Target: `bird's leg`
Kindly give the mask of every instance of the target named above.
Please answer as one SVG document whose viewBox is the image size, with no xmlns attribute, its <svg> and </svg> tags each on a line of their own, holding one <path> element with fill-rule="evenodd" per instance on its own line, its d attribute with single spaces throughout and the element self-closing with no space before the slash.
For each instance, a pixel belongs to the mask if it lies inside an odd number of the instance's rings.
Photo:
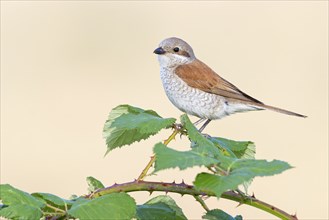
<svg viewBox="0 0 329 220">
<path fill-rule="evenodd" d="M 194 126 L 196 126 L 201 123 L 205 120 L 207 119 L 204 118 L 202 118 L 193 123 Z"/>
<path fill-rule="evenodd" d="M 199 132 L 201 133 L 205 128 L 211 121 L 211 119 L 207 119 L 207 121 L 200 127 Z"/>
</svg>

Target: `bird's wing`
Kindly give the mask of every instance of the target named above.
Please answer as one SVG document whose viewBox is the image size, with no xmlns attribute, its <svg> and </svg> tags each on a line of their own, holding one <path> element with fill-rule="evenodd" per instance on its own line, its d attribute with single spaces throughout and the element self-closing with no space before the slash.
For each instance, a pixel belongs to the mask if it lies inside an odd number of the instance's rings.
<svg viewBox="0 0 329 220">
<path fill-rule="evenodd" d="M 178 66 L 175 70 L 176 75 L 180 77 L 185 83 L 194 88 L 196 88 L 205 92 L 214 94 L 222 96 L 231 99 L 243 101 L 250 103 L 250 104 L 254 103 L 262 105 L 263 103 L 241 91 L 235 86 L 229 82 L 222 78 L 212 70 L 212 69 L 202 62 L 198 60 L 196 60 L 190 63 Z"/>
</svg>

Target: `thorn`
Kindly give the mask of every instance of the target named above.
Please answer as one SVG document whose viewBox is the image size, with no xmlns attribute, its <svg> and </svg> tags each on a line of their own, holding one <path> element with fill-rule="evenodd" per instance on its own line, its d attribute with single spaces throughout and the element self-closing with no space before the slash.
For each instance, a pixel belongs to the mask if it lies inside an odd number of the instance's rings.
<svg viewBox="0 0 329 220">
<path fill-rule="evenodd" d="M 253 198 L 256 198 L 254 192 L 253 193 L 251 197 Z"/>
<path fill-rule="evenodd" d="M 207 195 L 201 197 L 203 198 L 201 199 L 206 200 L 210 198 L 211 197 Z"/>
<path fill-rule="evenodd" d="M 165 191 L 166 196 L 168 193 L 168 191 Z"/>
<path fill-rule="evenodd" d="M 236 208 L 240 207 L 243 203 L 239 202 L 237 206 L 236 207 Z"/>
<path fill-rule="evenodd" d="M 153 191 L 149 191 L 149 195 L 152 195 Z"/>
<path fill-rule="evenodd" d="M 176 184 L 175 181 L 175 179 L 172 183 L 172 184 Z"/>
<path fill-rule="evenodd" d="M 185 183 L 183 179 L 182 180 L 181 185 L 185 185 Z"/>
<path fill-rule="evenodd" d="M 291 215 L 293 218 L 298 219 L 297 216 L 297 211 L 296 213 Z"/>
</svg>

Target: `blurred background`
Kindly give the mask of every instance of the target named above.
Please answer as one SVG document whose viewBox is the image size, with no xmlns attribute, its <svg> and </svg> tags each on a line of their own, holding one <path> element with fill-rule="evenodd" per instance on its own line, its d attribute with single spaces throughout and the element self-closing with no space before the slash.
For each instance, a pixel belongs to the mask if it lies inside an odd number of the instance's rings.
<svg viewBox="0 0 329 220">
<path fill-rule="evenodd" d="M 115 150 L 105 157 L 106 147 L 102 135 L 103 125 L 111 109 L 120 104 L 128 104 L 157 111 L 162 117 L 179 117 L 182 113 L 171 104 L 164 93 L 159 75 L 159 67 L 156 56 L 152 53 L 162 39 L 173 36 L 182 38 L 192 45 L 196 56 L 242 90 L 265 103 L 307 115 L 306 119 L 266 111 L 238 114 L 211 123 L 204 131 L 209 134 L 236 140 L 248 140 L 256 142 L 257 159 L 277 159 L 286 161 L 296 168 L 275 176 L 255 179 L 248 191 L 261 199 L 303 219 L 328 219 L 328 1 L 260 1 L 158 2 L 74 1 L 1 1 L 1 183 L 8 183 L 27 192 L 48 192 L 67 198 L 72 194 L 82 195 L 87 192 L 86 176 L 93 176 L 108 185 L 130 181 L 137 177 L 148 161 L 154 144 L 167 138 L 171 130 L 164 131 L 148 140 Z M 253 208 L 222 199 L 211 198 L 206 201 L 210 208 L 220 208 L 232 215 L 242 214 L 246 219 L 275 219 L 271 215 Z M 170 170 L 159 172 L 157 176 L 150 176 L 145 180 L 193 182 L 195 175 L 202 167 L 184 171 Z M 200 219 L 204 211 L 193 197 L 170 194 L 182 208 L 189 219 Z M 131 193 L 139 204 L 150 199 L 148 192 Z M 187 141 L 179 138 L 170 146 L 180 150 L 188 150 Z"/>
</svg>

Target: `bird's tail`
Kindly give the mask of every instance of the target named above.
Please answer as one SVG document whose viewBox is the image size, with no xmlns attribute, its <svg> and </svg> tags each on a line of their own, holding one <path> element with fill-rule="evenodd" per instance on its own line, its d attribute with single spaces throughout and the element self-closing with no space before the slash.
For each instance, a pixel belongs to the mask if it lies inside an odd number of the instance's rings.
<svg viewBox="0 0 329 220">
<path fill-rule="evenodd" d="M 264 107 L 262 108 L 270 110 L 285 114 L 294 116 L 306 118 L 307 116 L 300 114 L 290 111 L 275 107 L 263 104 L 258 106 L 260 107 Z"/>
</svg>

